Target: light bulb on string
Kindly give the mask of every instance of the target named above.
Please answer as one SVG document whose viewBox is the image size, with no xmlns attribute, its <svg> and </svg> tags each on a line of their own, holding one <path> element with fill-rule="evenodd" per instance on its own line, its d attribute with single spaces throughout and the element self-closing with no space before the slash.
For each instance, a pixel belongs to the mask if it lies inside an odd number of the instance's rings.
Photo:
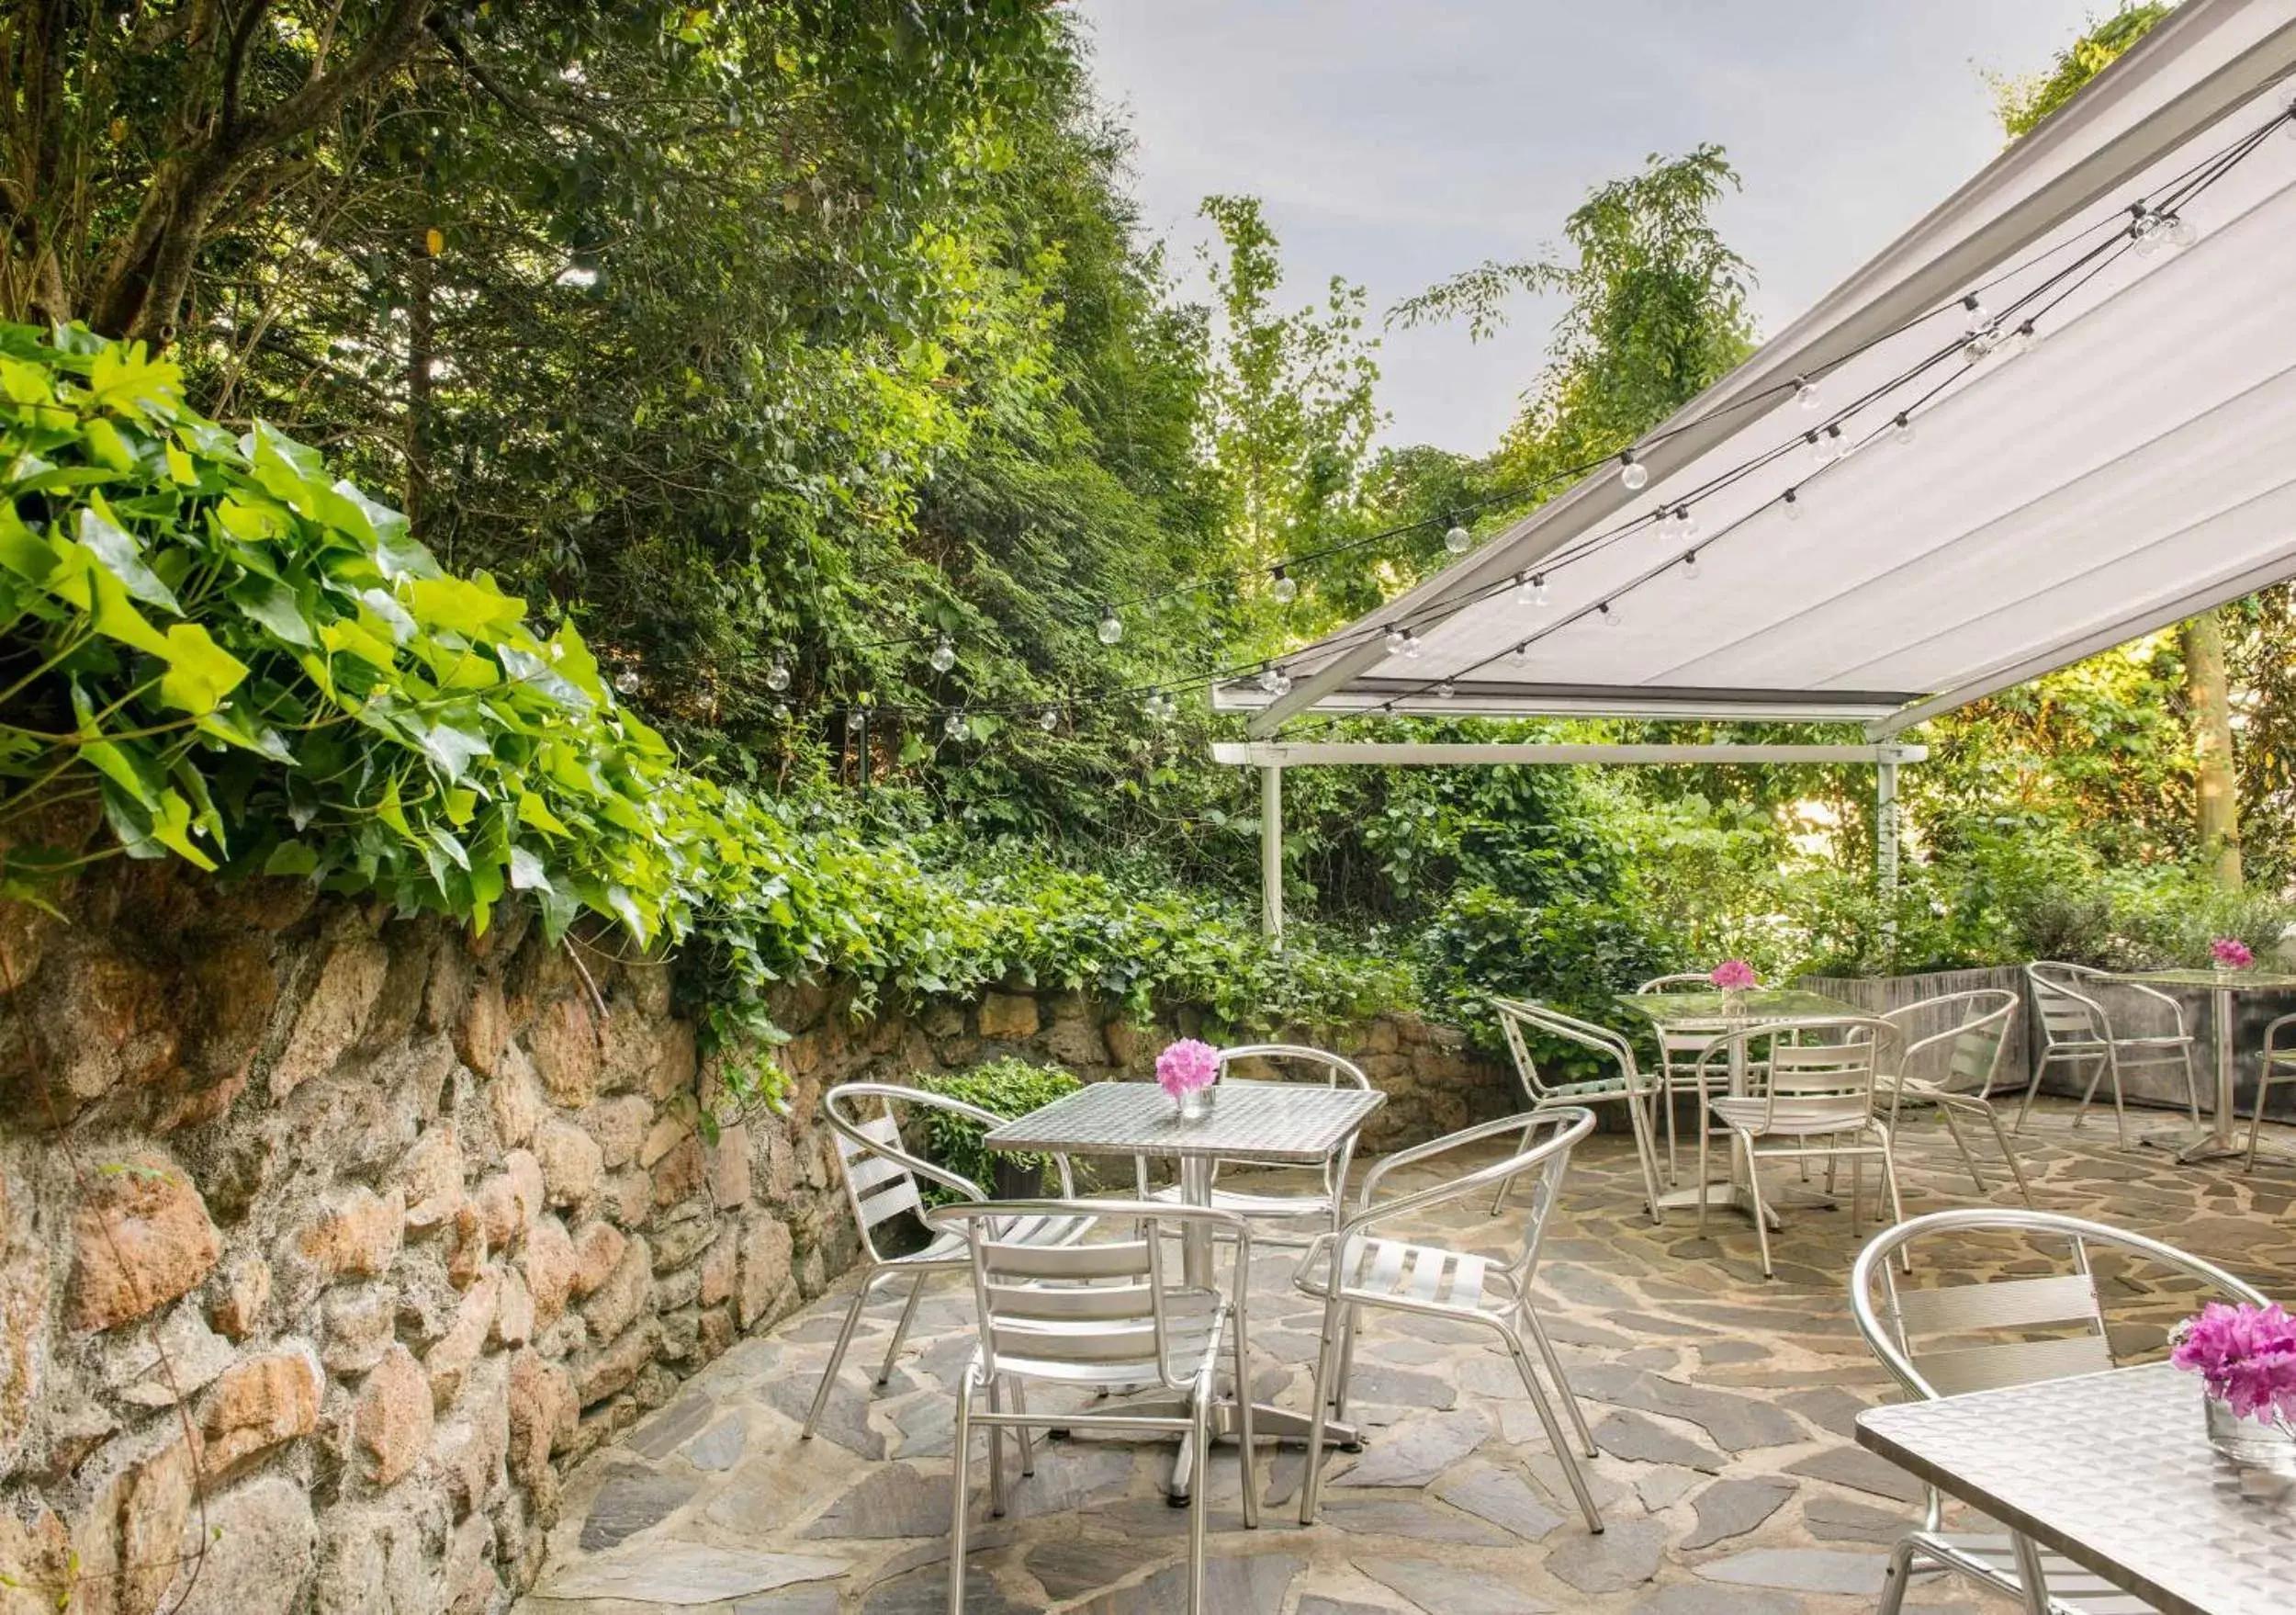
<svg viewBox="0 0 2296 1615">
<path fill-rule="evenodd" d="M 866 707 L 855 706 L 848 708 L 846 714 L 846 726 L 849 731 L 858 732 L 864 728 L 866 722 Z"/>
<path fill-rule="evenodd" d="M 1279 666 L 1275 670 L 1276 681 L 1272 694 L 1279 698 L 1289 694 L 1294 684 L 1294 681 L 1288 672 Z"/>
<path fill-rule="evenodd" d="M 929 659 L 932 668 L 937 672 L 945 673 L 954 666 L 958 659 L 956 649 L 950 636 L 942 634 L 939 638 Z"/>
<path fill-rule="evenodd" d="M 1694 549 L 1687 552 L 1683 558 L 1683 576 L 1690 582 L 1698 582 L 1702 575 L 1697 550 Z"/>
<path fill-rule="evenodd" d="M 2030 353 L 2038 339 L 2032 321 L 2025 321 L 2020 323 L 2007 340 L 2005 346 L 2008 356 L 2013 357 Z"/>
<path fill-rule="evenodd" d="M 1406 630 L 1400 626 L 1393 626 L 1387 630 L 1383 641 L 1383 649 L 1389 657 L 1398 657 L 1404 653 L 1409 636 Z"/>
<path fill-rule="evenodd" d="M 1044 732 L 1050 734 L 1056 730 L 1060 722 L 1060 708 L 1055 706 L 1046 706 L 1038 717 L 1038 727 Z"/>
<path fill-rule="evenodd" d="M 1821 467 L 1832 458 L 1832 444 L 1825 435 L 1815 428 L 1805 433 L 1805 439 L 1810 449 L 1813 461 Z"/>
<path fill-rule="evenodd" d="M 1844 442 L 1840 426 L 1838 422 L 1828 425 L 1825 429 L 1824 436 L 1827 446 L 1826 459 L 1829 461 L 1840 458 L 1846 451 L 1848 446 Z"/>
<path fill-rule="evenodd" d="M 1102 644 L 1113 646 L 1122 638 L 1125 627 L 1113 605 L 1103 605 L 1097 630 L 1098 639 Z"/>
<path fill-rule="evenodd" d="M 1647 486 L 1649 481 L 1649 469 L 1638 462 L 1631 450 L 1620 453 L 1620 481 L 1628 491 L 1639 491 Z"/>
<path fill-rule="evenodd" d="M 951 739 L 957 739 L 964 734 L 966 726 L 963 711 L 961 707 L 950 709 L 944 717 L 943 731 Z"/>
<path fill-rule="evenodd" d="M 1403 635 L 1402 656 L 1408 660 L 1416 660 L 1421 656 L 1424 647 L 1412 630 L 1405 627 Z"/>
<path fill-rule="evenodd" d="M 1542 608 L 1549 606 L 1551 603 L 1551 595 L 1548 581 L 1544 573 L 1533 575 L 1531 585 L 1531 602 L 1535 606 Z"/>
<path fill-rule="evenodd" d="M 1676 536 L 1685 541 L 1697 536 L 1699 529 L 1697 519 L 1687 505 L 1678 505 L 1674 512 L 1674 525 Z"/>
<path fill-rule="evenodd" d="M 793 716 L 792 710 L 786 702 L 777 701 L 772 706 L 771 711 L 771 717 L 776 722 L 785 724 L 791 721 Z"/>
<path fill-rule="evenodd" d="M 2196 243 L 2200 236 L 2200 232 L 2196 225 L 2180 214 L 2173 217 L 2168 229 L 2168 238 L 2170 244 L 2179 249 L 2188 248 Z"/>
<path fill-rule="evenodd" d="M 764 681 L 769 690 L 778 693 L 788 690 L 791 683 L 791 672 L 784 658 L 776 655 L 765 676 Z"/>
<path fill-rule="evenodd" d="M 1991 324 L 1991 318 L 1985 310 L 1978 297 L 1973 293 L 1963 298 L 1963 305 L 1967 315 L 1967 333 L 1973 337 Z"/>
<path fill-rule="evenodd" d="M 1530 655 L 1531 644 L 1528 640 L 1516 644 L 1510 654 L 1518 664 L 1527 663 Z"/>
<path fill-rule="evenodd" d="M 625 667 L 616 674 L 613 683 L 616 691 L 623 695 L 634 695 L 642 686 L 642 678 L 635 667 Z"/>
<path fill-rule="evenodd" d="M 1454 683 L 1446 678 L 1437 684 L 1435 691 L 1435 695 L 1440 699 L 1448 700 L 1456 697 L 1458 692 Z"/>
<path fill-rule="evenodd" d="M 1466 527 L 1454 518 L 1444 536 L 1445 547 L 1447 552 L 1455 556 L 1465 554 L 1471 545 L 1471 535 Z"/>
<path fill-rule="evenodd" d="M 2129 229 L 2136 254 L 2142 257 L 2153 257 L 2167 243 L 2167 235 L 2157 215 L 2141 214 Z"/>
<path fill-rule="evenodd" d="M 1297 597 L 1299 583 L 1289 576 L 1285 568 L 1279 565 L 1273 569 L 1269 588 L 1270 596 L 1278 604 L 1289 604 Z"/>
<path fill-rule="evenodd" d="M 1621 625 L 1624 614 L 1614 608 L 1613 603 L 1606 601 L 1598 604 L 1597 610 L 1599 619 L 1604 627 L 1615 628 Z"/>
<path fill-rule="evenodd" d="M 1798 521 L 1803 514 L 1803 504 L 1796 488 L 1787 488 L 1780 498 L 1784 515 L 1788 520 Z"/>
<path fill-rule="evenodd" d="M 1821 401 L 1819 391 L 1816 383 L 1805 377 L 1796 377 L 1795 380 L 1795 397 L 1799 407 L 1806 411 L 1813 411 L 1818 408 Z"/>
<path fill-rule="evenodd" d="M 1257 678 L 1258 685 L 1264 692 L 1272 695 L 1279 694 L 1277 686 L 1284 680 L 1280 666 L 1271 661 L 1263 667 Z"/>
<path fill-rule="evenodd" d="M 1892 432 L 1893 438 L 1898 445 L 1908 445 L 1915 440 L 1916 430 L 1908 412 L 1900 412 L 1894 418 Z"/>
</svg>

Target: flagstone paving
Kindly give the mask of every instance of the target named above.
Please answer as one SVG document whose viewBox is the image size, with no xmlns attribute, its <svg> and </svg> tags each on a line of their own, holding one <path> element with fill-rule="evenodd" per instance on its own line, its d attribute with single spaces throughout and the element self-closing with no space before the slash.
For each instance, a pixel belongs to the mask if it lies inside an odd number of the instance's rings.
<svg viewBox="0 0 2296 1615">
<path fill-rule="evenodd" d="M 1565 1609 L 1634 1615 L 1840 1615 L 1871 1609 L 1887 1547 L 1919 1513 L 1920 1488 L 1850 1440 L 1851 1419 L 1888 1387 L 1849 1318 L 1845 1275 L 1861 1237 L 1846 1210 L 1790 1205 L 1766 1283 L 1745 1220 L 1719 1214 L 1703 1240 L 1684 1213 L 1656 1227 L 1640 1212 L 1629 1146 L 1597 1135 L 1576 1158 L 1542 1266 L 1543 1307 L 1603 1453 L 1587 1469 L 1608 1530 L 1588 1534 L 1506 1356 L 1477 1331 L 1440 1321 L 1371 1315 L 1358 1346 L 1351 1412 L 1369 1428 L 1361 1455 L 1331 1454 L 1320 1523 L 1299 1528 L 1300 1451 L 1262 1444 L 1262 1525 L 1243 1530 L 1232 1448 L 1215 1453 L 1205 1483 L 1212 1526 L 1207 1607 L 1220 1615 L 1518 1615 Z M 951 1387 L 971 1351 L 969 1304 L 954 1282 L 940 1282 L 886 1389 L 869 1385 L 902 1297 L 888 1293 L 869 1316 L 815 1441 L 795 1437 L 850 1289 L 734 1348 L 619 1444 L 595 1454 L 568 1478 L 544 1576 L 520 1615 L 939 1615 L 946 1607 Z M 1184 1608 L 1185 1518 L 1160 1493 L 1168 1448 L 1081 1438 L 1039 1445 L 1036 1475 L 1015 1483 L 1009 1519 L 987 1519 L 985 1463 L 977 1459 L 966 1609 L 975 1614 L 1163 1615 Z M 2296 1294 L 2296 1175 L 2178 1165 L 2155 1149 L 2117 1150 L 2108 1124 L 2071 1132 L 2069 1108 L 2043 1103 L 2029 1122 L 2022 1152 L 2041 1205 L 2133 1227 L 2210 1258 L 2278 1295 Z M 1289 1286 L 1289 1252 L 1261 1253 L 1253 1338 L 1262 1399 L 1305 1409 L 1321 1316 Z M 1908 1124 L 1900 1158 L 1908 1214 L 1975 1201 L 1967 1175 L 1934 1124 Z M 2151 1350 L 2189 1301 L 2102 1260 L 2122 1349 Z M 1510 1252 L 1514 1225 L 1467 1203 L 1435 1218 L 1426 1231 L 1494 1256 Z M 1909 1603 L 1928 1611 L 2009 1609 L 1954 1581 L 1923 1580 Z M 1970 1244 L 1969 1266 L 2017 1271 L 2028 1254 L 1998 1243 Z"/>
</svg>

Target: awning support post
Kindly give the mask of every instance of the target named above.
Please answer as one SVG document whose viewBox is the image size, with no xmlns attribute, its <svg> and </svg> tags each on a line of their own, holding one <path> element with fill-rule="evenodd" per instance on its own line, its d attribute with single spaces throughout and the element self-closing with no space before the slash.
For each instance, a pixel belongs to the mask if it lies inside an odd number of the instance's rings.
<svg viewBox="0 0 2296 1615">
<path fill-rule="evenodd" d="M 1284 922 L 1282 873 L 1283 831 L 1282 768 L 1269 763 L 1261 767 L 1262 804 L 1261 808 L 1263 932 L 1277 951 L 1281 951 Z"/>
</svg>

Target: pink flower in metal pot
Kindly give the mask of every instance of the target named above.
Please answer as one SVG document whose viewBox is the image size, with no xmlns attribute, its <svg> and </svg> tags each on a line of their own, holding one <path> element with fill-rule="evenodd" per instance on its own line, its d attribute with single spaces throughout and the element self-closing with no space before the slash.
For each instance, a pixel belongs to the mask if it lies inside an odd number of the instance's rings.
<svg viewBox="0 0 2296 1615">
<path fill-rule="evenodd" d="M 1196 1039 L 1180 1039 L 1165 1048 L 1156 1059 L 1156 1079 L 1165 1091 L 1175 1098 L 1212 1085 L 1218 1074 L 1218 1053 L 1211 1045 Z"/>
<path fill-rule="evenodd" d="M 2212 956 L 2218 968 L 2231 970 L 2248 968 L 2254 962 L 2253 952 L 2238 938 L 2224 937 L 2214 940 L 2211 946 Z"/>
<path fill-rule="evenodd" d="M 1710 972 L 1710 978 L 1716 987 L 1726 991 L 1747 990 L 1758 986 L 1758 979 L 1751 965 L 1741 959 L 1725 960 Z"/>
</svg>

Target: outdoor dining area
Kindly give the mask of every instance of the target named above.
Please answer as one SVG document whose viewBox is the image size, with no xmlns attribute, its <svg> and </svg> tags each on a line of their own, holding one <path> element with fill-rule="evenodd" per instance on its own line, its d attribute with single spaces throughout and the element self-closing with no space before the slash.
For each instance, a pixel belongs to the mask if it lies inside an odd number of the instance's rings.
<svg viewBox="0 0 2296 1615">
<path fill-rule="evenodd" d="M 1527 1002 L 1496 1006 L 1524 1087 L 1522 1111 L 1369 1160 L 1354 1145 L 1384 1097 L 1348 1059 L 1305 1045 L 1172 1044 L 1154 1082 L 1098 1082 L 1010 1119 L 896 1083 L 850 1083 L 824 1100 L 866 1259 L 837 1293 L 728 1355 L 576 1477 L 535 1610 L 702 1603 L 756 1611 L 1197 1611 L 1819 1610 L 1930 1607 L 2240 1612 L 2283 1609 L 2296 1569 L 2296 1448 L 2271 1420 L 2230 1418 L 2164 1346 L 2208 1301 L 2260 1310 L 2296 1284 L 2296 1174 L 2122 1144 L 2097 1112 L 2121 1055 L 2161 1052 L 2095 1022 L 2096 1077 L 2062 1025 L 2036 1056 L 2049 1093 L 2000 1059 L 2024 1004 L 1974 992 L 1871 1017 L 1810 990 L 1674 979 L 1622 998 L 1614 1027 Z M 992 1150 L 1046 1160 L 1044 1198 L 1002 1202 L 929 1157 L 929 1108 L 965 1109 Z"/>
</svg>

